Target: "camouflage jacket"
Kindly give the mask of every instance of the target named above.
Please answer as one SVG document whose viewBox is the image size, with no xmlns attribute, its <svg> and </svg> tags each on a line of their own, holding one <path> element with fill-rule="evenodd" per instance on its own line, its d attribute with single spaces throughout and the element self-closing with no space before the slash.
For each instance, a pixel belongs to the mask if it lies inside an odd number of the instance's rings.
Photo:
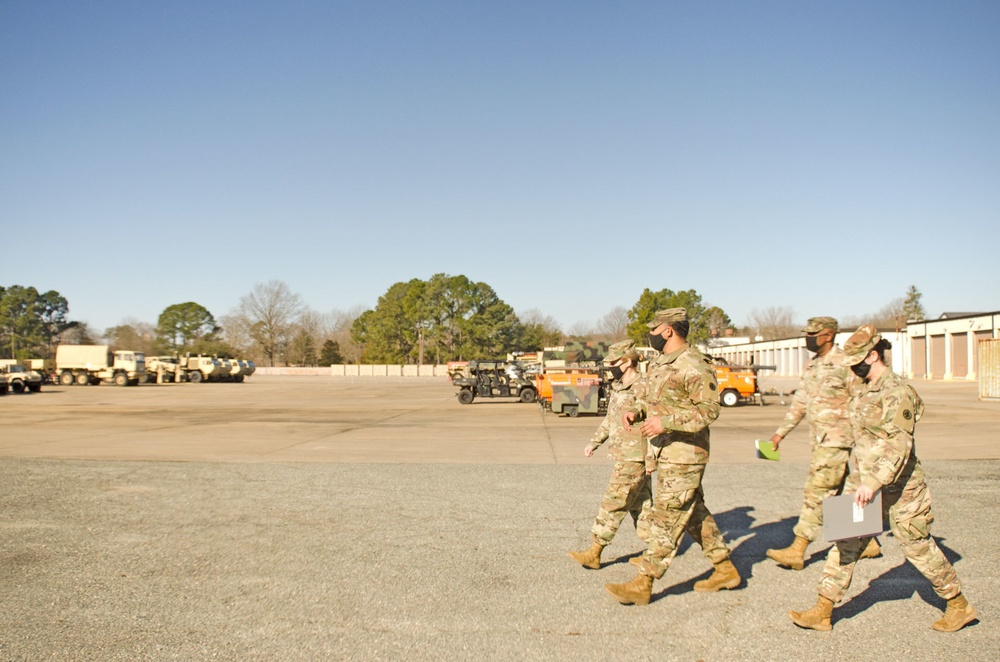
<svg viewBox="0 0 1000 662">
<path fill-rule="evenodd" d="M 632 427 L 631 431 L 626 431 L 623 422 L 623 416 L 635 403 L 637 389 L 633 388 L 639 380 L 638 373 L 629 380 L 616 381 L 612 385 L 608 403 L 607 415 L 598 428 L 591 440 L 590 447 L 595 450 L 607 440 L 611 440 L 608 450 L 609 456 L 617 461 L 644 461 L 647 448 L 646 440 L 639 431 L 638 426 Z"/>
<path fill-rule="evenodd" d="M 816 356 L 807 363 L 785 418 L 774 434 L 784 437 L 805 417 L 809 424 L 811 444 L 824 447 L 849 448 L 854 447 L 854 436 L 851 423 L 850 406 L 851 398 L 856 394 L 860 381 L 845 363 L 843 350 L 835 346 L 824 357 Z"/>
<path fill-rule="evenodd" d="M 638 386 L 636 404 L 629 410 L 636 414 L 636 419 L 659 417 L 664 429 L 663 433 L 649 440 L 648 462 L 655 458 L 662 461 L 680 464 L 707 464 L 709 457 L 709 425 L 718 418 L 720 410 L 718 386 L 711 359 L 689 346 L 674 352 L 655 357 L 649 363 L 646 375 Z"/>
<path fill-rule="evenodd" d="M 916 423 L 922 415 L 924 408 L 922 400 L 913 388 L 902 378 L 887 368 L 875 381 L 862 386 L 857 398 L 853 401 L 851 412 L 856 441 L 855 451 L 861 483 L 875 491 L 900 479 L 905 467 L 916 460 L 913 435 Z"/>
</svg>

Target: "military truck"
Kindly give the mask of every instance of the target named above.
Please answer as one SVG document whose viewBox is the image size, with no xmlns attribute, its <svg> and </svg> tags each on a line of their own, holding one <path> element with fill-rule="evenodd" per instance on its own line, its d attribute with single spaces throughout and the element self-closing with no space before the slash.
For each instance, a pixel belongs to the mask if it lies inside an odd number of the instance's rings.
<svg viewBox="0 0 1000 662">
<path fill-rule="evenodd" d="M 230 381 L 238 382 L 238 383 L 242 382 L 254 372 L 255 368 L 251 362 L 240 359 L 231 359 Z"/>
<path fill-rule="evenodd" d="M 17 361 L 12 359 L 0 360 L 0 374 L 4 375 L 6 379 L 7 387 L 15 393 L 32 392 L 40 392 L 42 388 L 43 378 L 41 374 L 35 371 L 27 369 Z"/>
<path fill-rule="evenodd" d="M 104 381 L 112 381 L 118 386 L 136 385 L 145 378 L 146 369 L 144 353 L 131 350 L 119 350 L 112 352 L 108 345 L 58 345 L 56 353 L 56 371 L 59 383 L 64 386 L 98 384 Z"/>
<path fill-rule="evenodd" d="M 189 355 L 180 359 L 180 363 L 187 372 L 188 376 L 188 381 L 195 383 L 206 381 L 222 381 L 224 376 L 221 361 L 213 357 L 199 355 L 195 356 Z"/>
<path fill-rule="evenodd" d="M 452 383 L 459 387 L 458 399 L 461 404 L 471 404 L 476 397 L 516 397 L 522 402 L 528 403 L 535 402 L 537 394 L 533 380 L 525 376 L 522 365 L 515 361 L 495 360 L 497 361 L 470 361 L 462 368 L 461 372 L 452 376 Z"/>
</svg>

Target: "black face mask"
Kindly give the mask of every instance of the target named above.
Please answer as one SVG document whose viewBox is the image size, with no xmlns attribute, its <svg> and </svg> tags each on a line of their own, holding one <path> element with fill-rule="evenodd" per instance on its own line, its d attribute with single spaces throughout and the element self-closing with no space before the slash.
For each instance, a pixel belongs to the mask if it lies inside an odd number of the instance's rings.
<svg viewBox="0 0 1000 662">
<path fill-rule="evenodd" d="M 623 368 L 620 366 L 612 366 L 608 368 L 608 370 L 612 376 L 613 379 L 620 381 L 623 376 Z"/>
<path fill-rule="evenodd" d="M 667 340 L 661 336 L 663 335 L 654 335 L 650 332 L 649 337 L 650 346 L 658 351 L 662 351 L 666 344 Z"/>
<path fill-rule="evenodd" d="M 854 374 L 863 380 L 867 378 L 870 372 L 871 364 L 865 363 L 867 362 L 863 361 L 861 363 L 851 366 L 851 369 Z"/>
<path fill-rule="evenodd" d="M 805 338 L 805 344 L 807 350 L 813 353 L 818 353 L 819 349 L 818 336 L 811 336 L 807 335 Z"/>
</svg>

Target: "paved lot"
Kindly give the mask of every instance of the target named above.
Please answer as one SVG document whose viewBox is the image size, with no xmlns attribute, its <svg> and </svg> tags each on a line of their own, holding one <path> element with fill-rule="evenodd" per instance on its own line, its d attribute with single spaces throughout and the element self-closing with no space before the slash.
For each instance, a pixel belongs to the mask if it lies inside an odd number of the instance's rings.
<svg viewBox="0 0 1000 662">
<path fill-rule="evenodd" d="M 646 608 L 622 607 L 605 595 L 601 585 L 633 576 L 626 560 L 643 548 L 627 526 L 606 555 L 612 563 L 599 571 L 584 571 L 565 557 L 566 549 L 583 547 L 610 467 L 606 458 L 581 456 L 597 419 L 543 416 L 535 406 L 509 402 L 478 402 L 462 407 L 446 381 L 407 379 L 256 378 L 247 383 L 46 389 L 42 394 L 0 397 L 0 659 L 382 659 L 386 658 L 677 659 L 999 659 L 1000 631 L 994 625 L 1000 567 L 993 540 L 1000 490 L 1000 403 L 979 403 L 974 384 L 916 383 L 929 408 L 917 436 L 936 504 L 935 535 L 954 562 L 983 621 L 954 635 L 929 630 L 943 605 L 887 536 L 885 557 L 860 564 L 848 601 L 838 609 L 833 633 L 804 632 L 790 624 L 783 612 L 813 604 L 825 546 L 811 546 L 812 561 L 803 572 L 782 571 L 763 556 L 767 548 L 789 542 L 806 470 L 805 432 L 796 430 L 783 447 L 783 463 L 754 461 L 750 448 L 753 438 L 767 437 L 784 414 L 781 404 L 727 409 L 713 428 L 713 461 L 706 478 L 707 499 L 734 551 L 734 562 L 748 579 L 739 590 L 710 595 L 693 593 L 691 586 L 711 569 L 696 547 L 685 546 Z"/>
</svg>

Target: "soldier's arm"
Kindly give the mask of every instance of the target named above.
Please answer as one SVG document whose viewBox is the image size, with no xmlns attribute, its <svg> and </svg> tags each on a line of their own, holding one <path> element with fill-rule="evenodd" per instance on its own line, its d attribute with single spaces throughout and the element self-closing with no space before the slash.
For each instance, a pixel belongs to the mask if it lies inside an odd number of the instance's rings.
<svg viewBox="0 0 1000 662">
<path fill-rule="evenodd" d="M 609 438 L 610 428 L 610 423 L 609 418 L 612 414 L 609 412 L 605 417 L 594 434 L 590 441 L 590 446 L 594 451 L 598 448 Z"/>
<path fill-rule="evenodd" d="M 861 477 L 861 483 L 874 491 L 897 480 L 906 465 L 913 448 L 913 433 L 915 428 L 916 410 L 916 403 L 909 393 L 901 388 L 886 396 L 883 404 L 882 415 L 874 428 L 866 428 L 865 432 L 875 437 L 871 446 L 872 468 Z"/>
<path fill-rule="evenodd" d="M 784 438 L 791 430 L 795 428 L 804 417 L 806 412 L 807 398 L 807 392 L 805 386 L 805 379 L 801 378 L 793 396 L 791 404 L 784 419 L 775 432 L 775 435 Z"/>
<path fill-rule="evenodd" d="M 706 428 L 719 417 L 720 409 L 718 389 L 714 376 L 691 370 L 686 374 L 684 379 L 689 398 L 682 401 L 662 404 L 667 406 L 657 408 L 664 430 L 676 430 L 686 432 L 697 432 Z"/>
</svg>

